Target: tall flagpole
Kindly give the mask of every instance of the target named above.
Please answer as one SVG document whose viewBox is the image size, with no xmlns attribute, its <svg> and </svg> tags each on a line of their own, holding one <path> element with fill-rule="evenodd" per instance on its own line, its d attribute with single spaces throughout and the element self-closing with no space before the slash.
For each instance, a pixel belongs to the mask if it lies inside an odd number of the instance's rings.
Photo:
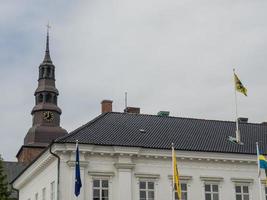
<svg viewBox="0 0 267 200">
<path fill-rule="evenodd" d="M 235 69 L 233 69 L 234 77 L 234 84 L 235 100 L 235 112 L 236 118 L 235 116 L 236 120 L 236 142 L 239 143 L 240 141 L 240 134 L 238 122 L 238 113 L 237 98 L 236 84 L 235 77 Z"/>
<path fill-rule="evenodd" d="M 174 200 L 175 194 L 175 184 L 174 169 L 174 159 L 173 161 L 174 153 L 174 146 L 173 148 L 174 144 L 172 142 L 172 176 L 173 174 L 172 178 L 173 176 L 172 187 L 172 200 Z"/>
<path fill-rule="evenodd" d="M 262 194 L 263 194 L 261 183 L 261 178 L 260 173 L 261 175 L 260 170 L 260 165 L 259 154 L 260 156 L 259 151 L 259 146 L 257 141 L 256 143 L 257 153 L 257 157 L 258 171 L 258 176 L 259 186 L 260 200 L 263 200 Z"/>
</svg>

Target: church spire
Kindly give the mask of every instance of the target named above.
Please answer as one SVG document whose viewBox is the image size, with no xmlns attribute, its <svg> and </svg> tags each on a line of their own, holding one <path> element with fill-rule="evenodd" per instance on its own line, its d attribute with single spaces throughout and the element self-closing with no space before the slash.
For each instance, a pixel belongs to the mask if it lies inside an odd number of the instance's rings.
<svg viewBox="0 0 267 200">
<path fill-rule="evenodd" d="M 38 86 L 34 93 L 35 99 L 35 105 L 33 108 L 31 113 L 33 117 L 32 126 L 27 133 L 24 139 L 24 144 L 19 151 L 17 155 L 19 162 L 23 162 L 28 163 L 32 161 L 35 157 L 55 139 L 63 136 L 67 134 L 67 131 L 60 126 L 60 117 L 62 110 L 57 106 L 57 101 L 59 93 L 56 87 L 55 82 L 55 67 L 51 60 L 50 56 L 49 47 L 49 30 L 50 26 L 48 24 L 47 27 L 46 48 L 45 55 L 43 62 L 39 66 L 39 71 Z"/>
<path fill-rule="evenodd" d="M 49 30 L 51 27 L 48 23 L 47 25 L 47 32 L 46 43 L 46 47 L 45 56 L 43 62 L 44 63 L 52 63 L 51 57 L 50 57 L 49 42 Z"/>
</svg>

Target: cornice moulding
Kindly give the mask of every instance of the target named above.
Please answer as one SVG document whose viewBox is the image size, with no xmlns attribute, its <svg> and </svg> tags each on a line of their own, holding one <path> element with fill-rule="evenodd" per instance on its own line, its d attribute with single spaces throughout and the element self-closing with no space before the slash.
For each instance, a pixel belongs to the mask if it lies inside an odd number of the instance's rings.
<svg viewBox="0 0 267 200">
<path fill-rule="evenodd" d="M 224 180 L 224 178 L 223 177 L 219 177 L 207 176 L 200 176 L 200 180 L 205 181 L 213 181 L 220 182 Z"/>
<path fill-rule="evenodd" d="M 115 173 L 114 172 L 110 172 L 98 171 L 88 171 L 88 174 L 92 176 L 106 176 L 111 177 L 115 175 Z"/>
<path fill-rule="evenodd" d="M 102 155 L 114 156 L 114 157 L 119 155 L 124 156 L 122 155 L 132 156 L 138 158 L 166 159 L 171 159 L 171 150 L 151 149 L 140 148 L 134 147 L 109 146 L 80 144 L 80 152 L 83 154 L 99 155 L 98 154 Z M 192 152 L 182 151 L 176 150 L 177 161 L 182 160 L 205 162 L 216 162 L 248 164 L 254 165 L 258 163 L 257 162 L 254 155 L 232 154 L 226 153 L 204 152 Z M 68 152 L 75 153 L 75 144 L 56 144 L 56 151 L 62 151 Z"/>
<path fill-rule="evenodd" d="M 88 166 L 89 162 L 87 161 L 80 161 L 80 167 L 86 168 Z M 68 161 L 66 162 L 69 167 L 75 167 L 76 163 L 76 161 Z"/>
<path fill-rule="evenodd" d="M 254 181 L 254 179 L 250 178 L 231 178 L 232 183 L 233 182 L 240 183 L 253 183 Z"/>
<path fill-rule="evenodd" d="M 160 177 L 160 175 L 158 174 L 152 174 L 140 173 L 136 173 L 134 174 L 137 178 L 152 179 L 159 179 Z"/>
<path fill-rule="evenodd" d="M 187 181 L 192 180 L 192 176 L 181 175 L 180 177 L 179 175 L 179 179 L 182 180 Z M 173 175 L 168 175 L 168 178 L 172 180 L 173 179 Z"/>
<path fill-rule="evenodd" d="M 115 163 L 114 165 L 116 169 L 133 169 L 134 168 L 136 164 L 130 163 Z"/>
</svg>

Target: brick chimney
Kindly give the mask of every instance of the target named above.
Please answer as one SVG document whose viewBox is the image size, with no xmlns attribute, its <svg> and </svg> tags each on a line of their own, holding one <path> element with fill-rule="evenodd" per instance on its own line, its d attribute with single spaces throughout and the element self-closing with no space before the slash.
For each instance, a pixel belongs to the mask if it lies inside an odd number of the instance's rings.
<svg viewBox="0 0 267 200">
<path fill-rule="evenodd" d="M 128 107 L 124 109 L 124 112 L 127 113 L 131 113 L 140 114 L 140 108 L 138 107 Z"/>
<path fill-rule="evenodd" d="M 101 109 L 102 107 L 102 113 L 111 112 L 112 112 L 112 105 L 113 101 L 111 100 L 104 100 L 100 103 L 102 104 Z"/>
</svg>

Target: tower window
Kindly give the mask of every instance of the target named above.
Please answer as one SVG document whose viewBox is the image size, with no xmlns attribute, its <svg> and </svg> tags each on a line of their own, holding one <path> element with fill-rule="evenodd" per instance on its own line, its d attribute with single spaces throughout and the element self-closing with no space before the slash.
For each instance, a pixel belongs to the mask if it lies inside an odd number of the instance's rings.
<svg viewBox="0 0 267 200">
<path fill-rule="evenodd" d="M 51 69 L 49 68 L 47 68 L 47 72 L 46 77 L 50 77 L 51 75 Z"/>
<path fill-rule="evenodd" d="M 43 78 L 44 76 L 44 68 L 42 66 L 39 71 L 39 78 Z"/>
<path fill-rule="evenodd" d="M 54 104 L 58 105 L 57 104 L 57 95 L 54 95 Z"/>
<path fill-rule="evenodd" d="M 38 96 L 38 103 L 42 103 L 43 101 L 43 96 L 44 95 L 40 94 Z"/>
<path fill-rule="evenodd" d="M 47 95 L 46 93 L 46 101 L 47 103 L 51 103 L 52 101 L 52 96 L 49 92 Z"/>
</svg>

